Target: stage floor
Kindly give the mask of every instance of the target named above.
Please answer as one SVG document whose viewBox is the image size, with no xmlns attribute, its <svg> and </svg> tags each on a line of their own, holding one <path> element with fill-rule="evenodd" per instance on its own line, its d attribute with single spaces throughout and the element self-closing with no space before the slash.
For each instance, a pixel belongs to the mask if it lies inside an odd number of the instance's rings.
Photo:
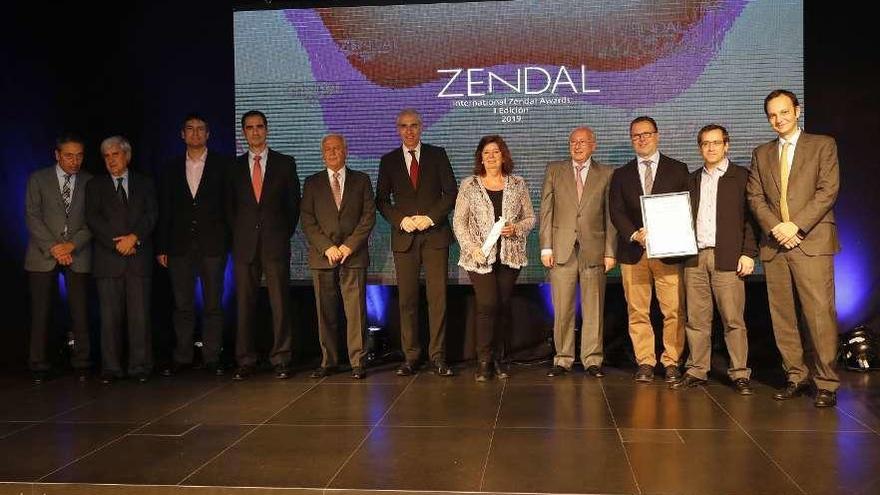
<svg viewBox="0 0 880 495">
<path fill-rule="evenodd" d="M 383 492 L 667 494 L 880 494 L 880 374 L 844 373 L 837 408 L 815 409 L 809 397 L 783 402 L 772 400 L 772 386 L 757 382 L 755 396 L 742 397 L 720 382 L 685 391 L 671 391 L 659 380 L 648 386 L 633 383 L 632 370 L 609 368 L 605 379 L 588 379 L 580 372 L 553 379 L 545 377 L 546 366 L 514 367 L 510 381 L 475 384 L 471 368 L 459 366 L 456 378 L 440 378 L 424 371 L 412 378 L 396 377 L 388 365 L 355 384 L 345 373 L 315 382 L 304 369 L 285 382 L 267 372 L 242 383 L 191 371 L 172 378 L 156 377 L 144 385 L 125 381 L 108 386 L 95 381 L 81 384 L 69 376 L 33 387 L 25 375 L 0 377 L 0 493 L 5 494 L 332 494 L 349 495 Z"/>
</svg>

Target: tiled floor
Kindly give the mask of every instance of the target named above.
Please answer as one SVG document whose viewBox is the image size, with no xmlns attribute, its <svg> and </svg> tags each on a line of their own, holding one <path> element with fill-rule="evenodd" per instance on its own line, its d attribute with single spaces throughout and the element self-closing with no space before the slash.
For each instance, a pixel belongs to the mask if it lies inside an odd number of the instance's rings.
<svg viewBox="0 0 880 495">
<path fill-rule="evenodd" d="M 880 494 L 880 375 L 844 373 L 838 408 L 815 409 L 808 397 L 780 403 L 771 399 L 773 388 L 758 381 L 755 396 L 741 398 L 722 382 L 685 391 L 670 391 L 660 379 L 647 386 L 632 383 L 630 370 L 610 369 L 604 380 L 586 378 L 579 372 L 552 379 L 544 377 L 544 367 L 514 367 L 510 381 L 475 384 L 471 369 L 462 366 L 454 379 L 439 378 L 425 371 L 411 378 L 395 377 L 391 366 L 372 371 L 365 382 L 353 382 L 344 373 L 314 382 L 304 372 L 285 382 L 266 374 L 241 383 L 191 371 L 172 378 L 155 378 L 145 385 L 122 381 L 109 386 L 63 378 L 33 387 L 25 377 L 0 377 L 0 494 L 233 494 L 364 495 L 375 491 L 435 493 L 755 494 Z"/>
</svg>

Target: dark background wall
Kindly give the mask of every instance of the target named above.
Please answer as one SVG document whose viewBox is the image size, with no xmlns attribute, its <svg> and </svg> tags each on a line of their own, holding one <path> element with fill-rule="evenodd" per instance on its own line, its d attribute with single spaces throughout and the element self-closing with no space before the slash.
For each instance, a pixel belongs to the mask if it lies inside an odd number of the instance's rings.
<svg viewBox="0 0 880 495">
<path fill-rule="evenodd" d="M 0 311 L 0 368 L 24 366 L 28 318 L 26 280 L 21 266 L 27 237 L 23 217 L 24 188 L 29 172 L 52 163 L 53 139 L 62 130 L 76 130 L 87 139 L 86 168 L 97 173 L 103 170 L 97 148 L 102 138 L 121 133 L 132 141 L 134 152 L 133 167 L 155 174 L 165 159 L 182 151 L 178 130 L 181 118 L 190 110 L 199 110 L 212 124 L 211 147 L 230 154 L 234 151 L 234 77 L 232 53 L 232 2 L 203 0 L 172 1 L 158 0 L 149 2 L 19 2 L 12 6 L 0 36 L 0 109 L 3 113 L 0 143 L 0 281 L 2 293 Z M 878 62 L 875 48 L 864 35 L 876 29 L 866 16 L 850 12 L 846 3 L 807 1 L 805 20 L 805 111 L 808 131 L 831 134 L 838 139 L 843 189 L 836 209 L 844 250 L 837 263 L 841 322 L 846 326 L 863 321 L 877 325 L 880 305 L 880 235 L 877 230 L 880 205 L 879 154 L 872 148 L 880 135 L 880 99 L 877 95 Z"/>
</svg>

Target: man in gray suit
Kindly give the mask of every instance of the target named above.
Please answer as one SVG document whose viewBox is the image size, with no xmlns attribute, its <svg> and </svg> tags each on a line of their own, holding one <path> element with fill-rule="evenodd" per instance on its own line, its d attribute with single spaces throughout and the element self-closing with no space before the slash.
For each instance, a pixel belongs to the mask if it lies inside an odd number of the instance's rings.
<svg viewBox="0 0 880 495">
<path fill-rule="evenodd" d="M 761 229 L 759 253 L 764 266 L 773 331 L 787 377 L 788 385 L 773 397 L 778 400 L 788 400 L 808 390 L 811 376 L 817 390 L 814 402 L 816 407 L 830 407 L 836 405 L 836 391 L 840 383 L 835 368 L 838 337 L 835 301 L 833 256 L 840 250 L 833 210 L 839 192 L 840 182 L 836 141 L 831 137 L 803 132 L 797 124 L 801 111 L 796 95 L 786 90 L 775 90 L 764 99 L 764 111 L 777 137 L 753 150 L 747 193 L 749 205 Z M 802 339 L 811 341 L 813 349 L 808 367 L 805 363 Z"/>
<path fill-rule="evenodd" d="M 67 292 L 74 342 L 71 363 L 81 381 L 87 379 L 90 366 L 90 348 L 87 306 L 87 291 L 88 275 L 91 269 L 91 233 L 85 221 L 84 202 L 86 185 L 92 175 L 81 170 L 84 154 L 84 143 L 79 137 L 68 134 L 57 138 L 55 152 L 56 164 L 36 171 L 29 176 L 26 195 L 26 220 L 29 236 L 25 262 L 31 293 L 31 334 L 29 364 L 36 384 L 49 377 L 50 363 L 47 354 L 47 344 L 50 337 L 51 302 L 58 274 L 63 274 Z"/>
<path fill-rule="evenodd" d="M 330 134 L 321 141 L 322 155 L 326 168 L 309 177 L 304 183 L 301 207 L 301 225 L 309 244 L 309 267 L 313 277 L 322 357 L 322 365 L 311 374 L 312 378 L 324 378 L 335 371 L 339 363 L 338 334 L 338 313 L 340 291 L 345 315 L 348 355 L 354 380 L 366 378 L 365 370 L 363 336 L 366 325 L 366 272 L 369 265 L 368 239 L 376 221 L 372 187 L 369 175 L 346 167 L 347 145 L 342 135 Z"/>
<path fill-rule="evenodd" d="M 603 377 L 603 316 L 606 275 L 615 265 L 616 231 L 611 223 L 608 205 L 608 195 L 613 169 L 592 159 L 596 144 L 594 132 L 589 127 L 578 127 L 571 132 L 569 139 L 570 160 L 552 162 L 547 165 L 541 200 L 540 240 L 542 264 L 549 269 L 554 310 L 554 339 L 556 352 L 553 365 L 546 375 L 557 376 L 570 372 L 575 356 L 575 289 L 579 282 L 582 310 L 581 361 L 588 376 Z"/>
</svg>

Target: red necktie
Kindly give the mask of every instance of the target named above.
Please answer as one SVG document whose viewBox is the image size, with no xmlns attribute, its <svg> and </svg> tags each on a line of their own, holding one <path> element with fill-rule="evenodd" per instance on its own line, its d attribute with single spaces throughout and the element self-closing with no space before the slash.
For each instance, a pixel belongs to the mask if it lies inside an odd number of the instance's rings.
<svg viewBox="0 0 880 495">
<path fill-rule="evenodd" d="M 408 150 L 412 157 L 410 168 L 410 177 L 413 187 L 416 188 L 418 187 L 419 175 L 419 163 L 416 157 L 416 150 Z"/>
<path fill-rule="evenodd" d="M 254 155 L 254 161 L 252 175 L 252 184 L 254 195 L 258 204 L 260 202 L 262 186 L 262 168 L 260 163 L 261 159 L 261 155 Z"/>
</svg>

